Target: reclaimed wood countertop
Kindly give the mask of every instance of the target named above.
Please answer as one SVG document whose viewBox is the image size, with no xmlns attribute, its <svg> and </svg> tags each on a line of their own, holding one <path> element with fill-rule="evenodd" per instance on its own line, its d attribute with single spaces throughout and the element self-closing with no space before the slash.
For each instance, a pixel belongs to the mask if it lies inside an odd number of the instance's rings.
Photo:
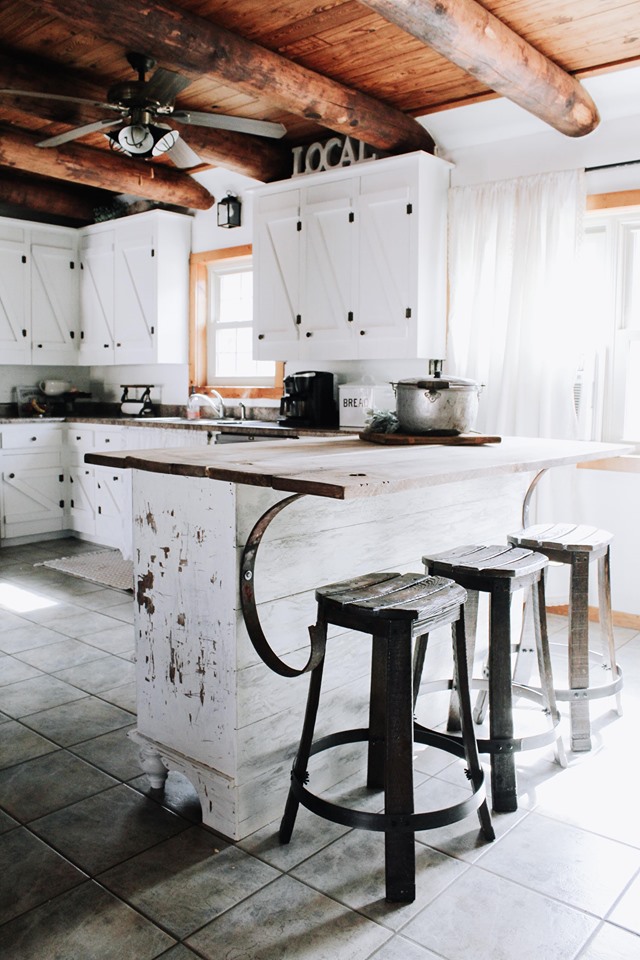
<svg viewBox="0 0 640 960">
<path fill-rule="evenodd" d="M 575 464 L 619 455 L 629 449 L 623 445 L 588 442 L 513 437 L 503 439 L 500 444 L 477 446 L 376 446 L 357 439 L 332 437 L 300 440 L 282 440 L 192 448 L 177 448 L 118 452 L 104 451 L 85 455 L 85 462 L 172 475 L 198 477 L 271 488 L 283 492 L 307 494 L 342 500 L 367 497 L 499 474 L 537 471 L 549 467 Z"/>
</svg>

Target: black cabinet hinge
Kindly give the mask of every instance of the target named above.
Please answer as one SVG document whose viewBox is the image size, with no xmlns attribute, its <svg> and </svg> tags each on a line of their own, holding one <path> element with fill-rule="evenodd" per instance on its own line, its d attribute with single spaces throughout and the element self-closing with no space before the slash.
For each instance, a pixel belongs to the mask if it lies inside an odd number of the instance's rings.
<svg viewBox="0 0 640 960">
<path fill-rule="evenodd" d="M 405 316 L 407 318 L 411 318 L 412 312 L 411 308 L 409 306 L 407 309 L 406 307 Z"/>
<path fill-rule="evenodd" d="M 152 258 L 155 257 L 155 249 L 153 248 L 151 248 L 151 256 Z"/>
<path fill-rule="evenodd" d="M 60 474 L 59 477 L 59 482 L 64 482 L 64 474 Z"/>
<path fill-rule="evenodd" d="M 302 229 L 302 222 L 299 220 L 298 219 L 296 228 L 299 233 Z"/>
<path fill-rule="evenodd" d="M 65 501 L 64 500 L 60 500 L 59 503 L 59 507 L 63 509 L 65 505 Z"/>
<path fill-rule="evenodd" d="M 349 311 L 347 315 L 348 322 L 353 322 L 354 317 L 353 312 L 354 311 Z"/>
<path fill-rule="evenodd" d="M 23 254 L 21 258 L 21 262 L 24 264 L 28 263 L 27 262 L 27 258 L 26 255 Z"/>
<path fill-rule="evenodd" d="M 75 506 L 74 499 L 71 499 L 70 502 L 70 507 L 73 509 Z"/>
<path fill-rule="evenodd" d="M 75 263 L 74 261 L 70 261 L 69 266 L 71 270 L 74 270 L 75 268 Z"/>
<path fill-rule="evenodd" d="M 355 220 L 355 216 L 354 212 L 351 211 L 349 214 L 348 221 L 349 219 L 349 223 L 353 223 Z"/>
<path fill-rule="evenodd" d="M 406 207 L 406 211 L 407 215 L 408 215 L 412 214 L 413 210 L 413 207 L 411 203 L 408 203 Z"/>
<path fill-rule="evenodd" d="M 297 314 L 295 320 L 296 324 L 299 325 L 302 323 L 302 319 L 300 314 Z"/>
</svg>

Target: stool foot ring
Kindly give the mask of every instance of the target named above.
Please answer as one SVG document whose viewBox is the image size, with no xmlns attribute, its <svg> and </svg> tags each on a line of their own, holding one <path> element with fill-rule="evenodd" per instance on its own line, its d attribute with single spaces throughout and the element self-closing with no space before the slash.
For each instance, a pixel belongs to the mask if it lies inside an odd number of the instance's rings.
<svg viewBox="0 0 640 960">
<path fill-rule="evenodd" d="M 380 832 L 414 832 L 443 826 L 462 820 L 486 804 L 486 794 L 483 774 L 480 782 L 472 783 L 473 793 L 465 800 L 446 808 L 427 812 L 399 815 L 362 811 L 325 800 L 313 793 L 304 786 L 299 776 L 292 772 L 289 796 L 319 816 L 345 826 Z M 368 742 L 368 731 L 365 727 L 328 735 L 315 742 L 311 750 L 312 755 L 339 745 L 358 742 Z M 464 759 L 464 748 L 461 741 L 456 738 L 443 745 L 447 735 L 416 726 L 415 742 L 434 745 Z M 288 842 L 282 839 L 282 831 L 287 815 L 286 809 L 281 828 L 281 842 Z M 496 835 L 487 836 L 486 826 L 483 832 L 487 840 L 493 840 Z"/>
</svg>

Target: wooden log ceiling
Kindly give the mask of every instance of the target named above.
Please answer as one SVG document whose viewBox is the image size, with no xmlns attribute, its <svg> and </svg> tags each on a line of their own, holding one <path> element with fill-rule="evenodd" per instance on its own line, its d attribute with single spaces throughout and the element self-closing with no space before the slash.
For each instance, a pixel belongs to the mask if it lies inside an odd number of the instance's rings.
<svg viewBox="0 0 640 960">
<path fill-rule="evenodd" d="M 141 163 L 118 154 L 95 150 L 76 144 L 68 144 L 53 150 L 43 150 L 36 145 L 40 135 L 0 127 L 0 167 L 18 169 L 68 182 L 83 184 L 120 193 L 125 193 L 189 208 L 206 210 L 212 206 L 214 199 L 210 193 L 190 176 L 167 167 Z"/>
<path fill-rule="evenodd" d="M 249 0 L 20 0 L 1 0 L 0 34 L 6 55 L 0 54 L 0 88 L 73 96 L 104 103 L 111 84 L 132 78 L 124 54 L 136 48 L 156 58 L 159 66 L 181 73 L 192 82 L 178 97 L 178 109 L 215 111 L 284 122 L 289 143 L 176 123 L 176 127 L 204 164 L 223 167 L 267 182 L 288 176 L 291 144 L 323 136 L 323 129 L 349 134 L 389 153 L 435 148 L 429 133 L 414 118 L 445 107 L 502 94 L 570 136 L 584 135 L 598 123 L 597 110 L 575 77 L 640 61 L 640 14 L 637 0 L 482 0 L 334 0 L 319 6 L 311 0 L 276 0 L 272 6 Z M 177 184 L 198 184 L 164 158 L 149 163 L 108 152 L 100 132 L 60 148 L 34 150 L 37 140 L 111 115 L 102 108 L 6 94 L 0 96 L 0 122 L 11 134 L 0 159 L 0 205 L 28 200 L 30 209 L 58 209 L 62 218 L 75 183 L 99 185 L 103 197 L 124 192 L 173 205 L 211 205 L 213 197 L 176 194 Z M 24 177 L 18 183 L 17 170 L 33 171 L 33 192 L 29 198 Z M 93 190 L 86 185 L 81 202 L 82 216 L 88 215 Z M 53 193 L 36 194 L 48 177 Z"/>
<path fill-rule="evenodd" d="M 440 53 L 489 87 L 511 100 L 568 136 L 577 137 L 591 132 L 599 124 L 599 114 L 591 97 L 578 81 L 544 56 L 474 0 L 360 0 L 367 6 Z"/>
<path fill-rule="evenodd" d="M 398 153 L 420 149 L 433 152 L 435 145 L 427 131 L 411 117 L 368 96 L 309 70 L 182 8 L 151 0 L 93 0 L 29 0 L 29 5 L 91 34 L 107 40 L 125 36 L 130 46 L 150 52 L 164 67 L 192 77 L 210 74 L 239 90 L 265 97 L 271 102 L 293 113 L 301 115 L 337 132 L 351 135 L 380 149 Z"/>
</svg>

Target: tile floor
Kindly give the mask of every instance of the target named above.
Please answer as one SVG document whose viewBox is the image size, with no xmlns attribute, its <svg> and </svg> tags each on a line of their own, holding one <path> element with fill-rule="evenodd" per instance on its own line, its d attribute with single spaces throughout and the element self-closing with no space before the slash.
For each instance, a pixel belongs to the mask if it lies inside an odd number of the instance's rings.
<svg viewBox="0 0 640 960">
<path fill-rule="evenodd" d="M 132 600 L 129 596 L 34 565 L 38 560 L 96 548 L 73 540 L 0 550 L 0 956 L 5 960 L 185 960 L 195 957 L 223 960 L 563 960 L 637 960 L 640 956 L 640 816 L 637 797 L 637 733 L 640 717 L 640 633 L 618 628 L 619 661 L 625 674 L 624 717 L 618 718 L 606 700 L 592 705 L 595 744 L 591 754 L 569 754 L 568 770 L 556 766 L 550 747 L 518 756 L 520 807 L 517 813 L 493 817 L 498 837 L 492 845 L 480 841 L 475 818 L 417 835 L 417 901 L 397 907 L 384 902 L 382 835 L 348 830 L 301 811 L 291 845 L 279 847 L 275 824 L 234 845 L 201 826 L 199 804 L 188 781 L 171 773 L 165 795 L 155 795 L 139 772 L 135 749 L 126 736 L 134 723 Z M 429 750 L 418 757 L 418 802 L 426 806 L 460 795 L 458 763 Z M 10 586 L 26 591 L 21 611 L 5 593 Z M 346 783 L 343 790 L 362 795 L 362 788 Z M 555 617 L 553 627 L 559 638 L 564 622 Z M 33 594 L 48 604 L 33 609 Z"/>
</svg>

